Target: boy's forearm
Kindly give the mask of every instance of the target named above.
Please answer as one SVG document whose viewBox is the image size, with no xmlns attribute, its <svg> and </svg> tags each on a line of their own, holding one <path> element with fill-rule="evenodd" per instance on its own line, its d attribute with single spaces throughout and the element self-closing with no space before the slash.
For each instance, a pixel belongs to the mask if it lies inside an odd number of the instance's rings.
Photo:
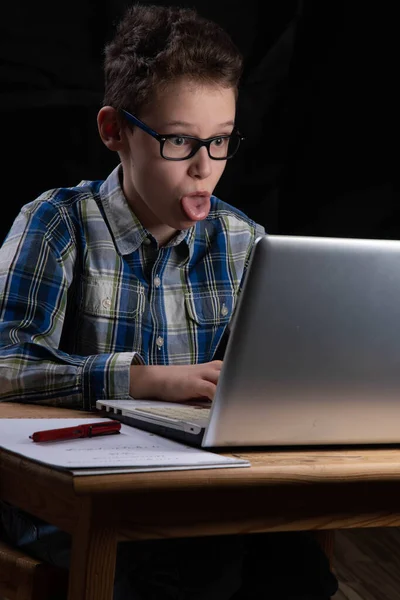
<svg viewBox="0 0 400 600">
<path fill-rule="evenodd" d="M 97 400 L 105 398 L 112 399 L 125 399 L 129 397 L 130 370 L 133 361 L 140 360 L 140 356 L 131 352 L 85 356 L 68 355 L 57 349 L 49 349 L 36 343 L 0 347 L 0 400 L 16 401 L 61 406 L 67 408 L 90 410 L 95 408 Z"/>
<path fill-rule="evenodd" d="M 160 395 L 159 391 L 160 387 L 160 367 L 155 365 L 141 365 L 137 364 L 131 366 L 129 391 L 131 398 L 139 399 L 158 398 Z"/>
</svg>

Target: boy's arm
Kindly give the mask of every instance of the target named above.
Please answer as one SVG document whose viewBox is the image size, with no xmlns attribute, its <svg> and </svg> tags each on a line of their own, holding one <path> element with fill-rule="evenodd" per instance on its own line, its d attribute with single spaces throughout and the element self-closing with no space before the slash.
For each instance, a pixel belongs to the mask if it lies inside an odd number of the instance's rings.
<svg viewBox="0 0 400 600">
<path fill-rule="evenodd" d="M 15 222 L 0 252 L 0 400 L 9 400 L 59 405 L 90 410 L 98 398 L 128 398 L 131 362 L 142 362 L 139 356 L 132 352 L 83 356 L 72 355 L 58 349 L 63 328 L 69 288 L 73 281 L 77 251 L 71 232 L 56 209 L 44 201 L 38 207 L 23 210 Z"/>
</svg>

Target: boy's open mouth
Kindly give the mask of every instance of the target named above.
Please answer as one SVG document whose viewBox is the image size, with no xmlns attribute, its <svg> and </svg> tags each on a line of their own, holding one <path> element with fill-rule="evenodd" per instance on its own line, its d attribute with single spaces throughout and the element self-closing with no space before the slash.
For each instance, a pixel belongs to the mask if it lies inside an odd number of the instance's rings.
<svg viewBox="0 0 400 600">
<path fill-rule="evenodd" d="M 210 209 L 210 194 L 202 192 L 198 194 L 192 194 L 181 197 L 181 207 L 183 212 L 188 220 L 193 221 L 198 221 L 206 218 L 209 213 Z"/>
</svg>

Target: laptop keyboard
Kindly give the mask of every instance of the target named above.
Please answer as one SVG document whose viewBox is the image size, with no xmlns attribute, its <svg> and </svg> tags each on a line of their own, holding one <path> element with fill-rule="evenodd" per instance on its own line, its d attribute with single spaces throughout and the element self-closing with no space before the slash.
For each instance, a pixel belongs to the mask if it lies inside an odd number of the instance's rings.
<svg viewBox="0 0 400 600">
<path fill-rule="evenodd" d="M 204 407 L 195 407 L 178 405 L 175 407 L 153 407 L 135 408 L 135 411 L 143 413 L 148 413 L 157 415 L 172 419 L 196 422 L 198 420 L 204 421 L 204 419 L 209 417 L 210 412 L 210 408 Z"/>
</svg>

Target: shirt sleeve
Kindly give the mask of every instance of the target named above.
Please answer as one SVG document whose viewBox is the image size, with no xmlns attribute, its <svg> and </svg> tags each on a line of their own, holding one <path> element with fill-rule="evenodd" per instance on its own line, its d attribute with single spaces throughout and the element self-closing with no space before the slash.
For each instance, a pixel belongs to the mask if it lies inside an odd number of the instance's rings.
<svg viewBox="0 0 400 600">
<path fill-rule="evenodd" d="M 112 399 L 129 398 L 130 364 L 143 362 L 136 352 L 123 352 L 85 356 L 68 354 L 60 349 L 60 344 L 70 289 L 74 281 L 78 253 L 72 224 L 65 219 L 57 208 L 46 201 L 26 206 L 17 218 L 0 251 L 0 400 L 32 402 L 89 410 L 95 407 L 96 400 L 107 398 Z"/>
</svg>

